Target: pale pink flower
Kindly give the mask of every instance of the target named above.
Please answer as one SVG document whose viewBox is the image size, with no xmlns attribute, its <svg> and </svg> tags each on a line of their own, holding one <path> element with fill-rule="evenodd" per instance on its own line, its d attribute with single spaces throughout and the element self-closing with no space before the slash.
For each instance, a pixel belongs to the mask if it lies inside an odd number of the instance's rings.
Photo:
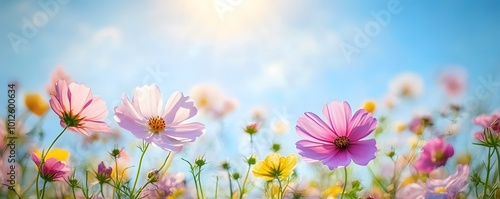
<svg viewBox="0 0 500 199">
<path fill-rule="evenodd" d="M 453 174 L 444 179 L 438 179 L 428 178 L 425 183 L 419 180 L 418 182 L 410 184 L 406 186 L 397 192 L 396 198 L 413 199 L 437 198 L 442 199 L 455 199 L 458 193 L 465 190 L 468 185 L 469 166 L 458 164 L 457 167 L 457 171 Z"/>
<path fill-rule="evenodd" d="M 466 88 L 467 80 L 467 72 L 462 68 L 457 68 L 459 67 L 455 68 L 448 68 L 442 71 L 439 77 L 439 82 L 444 89 L 447 94 L 455 97 L 459 96 L 463 94 Z"/>
<path fill-rule="evenodd" d="M 141 194 L 141 198 L 177 198 L 175 197 L 182 193 L 186 190 L 184 174 L 180 173 L 175 174 L 164 174 L 160 176 L 157 182 L 154 182 L 148 185 Z"/>
<path fill-rule="evenodd" d="M 40 171 L 40 177 L 45 180 L 50 182 L 51 181 L 62 181 L 70 175 L 70 167 L 69 167 L 65 164 L 55 158 L 50 158 L 46 160 L 45 161 L 42 165 L 42 168 L 40 168 L 41 164 L 41 162 L 40 158 L 35 154 L 37 153 L 32 153 L 31 158 L 32 160 L 36 165 Z"/>
<path fill-rule="evenodd" d="M 68 129 L 86 136 L 90 136 L 89 132 L 111 132 L 111 130 L 107 124 L 103 120 L 108 116 L 108 111 L 105 102 L 97 96 L 94 96 L 89 88 L 82 84 L 71 83 L 69 86 L 65 80 L 59 80 L 56 84 L 56 93 L 51 96 L 50 103 L 52 110 L 60 117 L 60 125 L 63 127 L 68 127 Z"/>
<path fill-rule="evenodd" d="M 358 110 L 352 116 L 351 107 L 347 102 L 340 102 L 334 101 L 330 104 L 326 104 L 323 109 L 323 115 L 326 120 L 326 122 L 313 113 L 307 112 L 299 118 L 296 128 L 297 132 L 303 139 L 296 143 L 297 148 L 304 161 L 309 162 L 320 161 L 332 170 L 342 166 L 346 166 L 350 164 L 351 160 L 360 165 L 366 165 L 375 158 L 376 147 L 376 143 L 375 139 L 362 140 L 375 130 L 377 121 L 370 113 L 363 109 Z"/>
<path fill-rule="evenodd" d="M 46 86 L 46 90 L 49 94 L 54 95 L 56 94 L 56 83 L 60 80 L 64 80 L 68 83 L 70 83 L 72 82 L 71 77 L 67 74 L 62 66 L 63 65 L 58 65 L 54 71 L 52 72 L 50 81 Z"/>
<path fill-rule="evenodd" d="M 185 96 L 180 92 L 174 92 L 168 100 L 165 107 L 163 109 L 163 102 L 160 90 L 156 84 L 151 84 L 153 85 L 136 88 L 131 102 L 126 95 L 123 97 L 121 105 L 115 108 L 115 119 L 121 127 L 130 131 L 137 137 L 168 151 L 180 151 L 185 143 L 192 142 L 198 137 L 202 135 L 205 130 L 205 126 L 199 122 L 187 123 L 182 123 L 196 115 L 197 111 L 189 97 Z"/>
<path fill-rule="evenodd" d="M 448 159 L 454 155 L 454 150 L 452 145 L 446 143 L 443 138 L 434 138 L 423 145 L 422 150 L 423 150 L 419 159 L 418 159 L 415 164 L 416 171 L 428 173 L 434 169 L 439 167 L 445 165 Z"/>
</svg>

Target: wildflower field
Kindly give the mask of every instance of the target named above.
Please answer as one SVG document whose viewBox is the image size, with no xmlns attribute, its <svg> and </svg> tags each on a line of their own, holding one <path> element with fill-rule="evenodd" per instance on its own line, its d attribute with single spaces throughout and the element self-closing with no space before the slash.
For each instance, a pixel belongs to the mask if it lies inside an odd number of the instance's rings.
<svg viewBox="0 0 500 199">
<path fill-rule="evenodd" d="M 202 199 L 225 198 L 235 199 L 250 198 L 290 199 L 301 198 L 379 199 L 392 198 L 411 199 L 500 198 L 500 60 L 496 53 L 500 44 L 498 3 L 436 2 L 429 6 L 422 2 L 390 0 L 386 2 L 314 2 L 247 0 L 116 2 L 54 0 L 2 2 L 0 22 L 5 38 L 0 48 L 0 104 L 4 107 L 0 113 L 0 198 L 82 198 L 87 199 L 198 198 Z"/>
</svg>

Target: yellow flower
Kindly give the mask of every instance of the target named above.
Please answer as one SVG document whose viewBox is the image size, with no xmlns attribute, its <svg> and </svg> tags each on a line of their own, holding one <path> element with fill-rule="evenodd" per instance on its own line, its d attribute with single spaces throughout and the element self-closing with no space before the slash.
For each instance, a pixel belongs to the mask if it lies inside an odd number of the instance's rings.
<svg viewBox="0 0 500 199">
<path fill-rule="evenodd" d="M 403 132 L 406 128 L 406 125 L 403 123 L 399 122 L 395 124 L 395 128 L 398 133 L 399 133 Z"/>
<path fill-rule="evenodd" d="M 291 175 L 297 163 L 297 158 L 295 154 L 291 154 L 285 157 L 280 155 L 276 153 L 272 153 L 265 158 L 265 160 L 257 162 L 252 171 L 254 176 L 265 179 L 266 181 L 270 181 L 274 179 L 285 179 Z"/>
<path fill-rule="evenodd" d="M 336 198 L 336 196 L 340 194 L 342 191 L 342 187 L 337 185 L 335 185 L 325 190 L 323 193 L 324 198 Z"/>
<path fill-rule="evenodd" d="M 65 149 L 53 148 L 47 154 L 46 153 L 45 160 L 52 158 L 54 158 L 58 160 L 59 161 L 63 162 L 67 161 L 70 155 L 70 153 L 66 150 Z M 36 155 L 41 158 L 41 152 L 37 149 L 36 148 L 35 153 Z"/>
<path fill-rule="evenodd" d="M 460 154 L 457 159 L 457 161 L 456 159 L 457 164 L 466 164 L 468 165 L 471 161 L 472 156 L 471 155 L 470 153 L 466 152 L 467 153 Z"/>
<path fill-rule="evenodd" d="M 45 101 L 39 93 L 30 93 L 25 96 L 25 104 L 28 109 L 33 113 L 38 116 L 42 116 L 43 115 L 47 112 L 49 108 L 49 104 L 46 102 Z"/>
<path fill-rule="evenodd" d="M 376 110 L 376 105 L 374 101 L 368 100 L 370 101 L 366 101 L 363 106 L 363 110 L 364 109 L 369 112 L 372 113 Z"/>
</svg>

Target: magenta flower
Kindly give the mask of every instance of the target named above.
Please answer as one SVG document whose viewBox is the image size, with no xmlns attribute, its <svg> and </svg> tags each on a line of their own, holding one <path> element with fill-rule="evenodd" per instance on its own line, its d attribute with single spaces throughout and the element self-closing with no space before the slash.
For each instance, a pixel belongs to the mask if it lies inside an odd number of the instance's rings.
<svg viewBox="0 0 500 199">
<path fill-rule="evenodd" d="M 469 165 L 457 165 L 457 171 L 453 174 L 444 179 L 436 179 L 428 178 L 425 183 L 419 180 L 418 182 L 411 184 L 407 185 L 397 192 L 396 198 L 421 199 L 428 198 L 451 199 L 455 199 L 457 194 L 465 189 L 468 185 Z"/>
<path fill-rule="evenodd" d="M 500 133 L 500 121 L 499 123 L 500 117 L 500 112 L 490 115 L 482 114 L 474 118 L 472 122 L 475 124 L 480 126 L 484 128 L 490 128 L 495 132 Z M 484 140 L 483 137 L 483 132 L 482 130 L 474 133 L 474 137 L 481 141 Z"/>
<path fill-rule="evenodd" d="M 104 163 L 104 162 L 100 161 L 102 162 L 98 165 L 98 170 L 96 174 L 96 176 L 97 180 L 101 183 L 107 182 L 110 178 L 110 176 L 112 172 L 112 167 L 106 167 Z"/>
<path fill-rule="evenodd" d="M 432 126 L 433 124 L 432 118 L 428 115 L 423 115 L 425 116 L 414 117 L 410 122 L 408 126 L 410 131 L 418 135 L 421 135 L 424 131 L 427 126 Z"/>
<path fill-rule="evenodd" d="M 121 105 L 115 108 L 115 119 L 121 127 L 130 131 L 137 137 L 144 140 L 149 143 L 152 143 L 165 150 L 170 151 L 180 151 L 184 143 L 192 142 L 198 137 L 202 135 L 205 130 L 205 126 L 197 122 L 183 124 L 184 121 L 196 115 L 197 111 L 189 97 L 185 96 L 180 92 L 174 92 L 167 101 L 165 108 L 162 108 L 163 100 L 159 89 L 156 84 L 151 84 L 153 85 L 140 87 L 135 89 L 134 95 L 131 102 L 125 95 L 122 101 Z"/>
<path fill-rule="evenodd" d="M 70 172 L 70 167 L 69 167 L 60 161 L 55 158 L 50 158 L 46 160 L 43 164 L 41 169 L 40 170 L 41 161 L 39 157 L 34 153 L 32 153 L 31 158 L 33 161 L 37 166 L 40 171 L 40 177 L 45 180 L 50 182 L 51 181 L 62 181 L 69 176 Z"/>
<path fill-rule="evenodd" d="M 60 124 L 63 128 L 67 126 L 69 130 L 79 133 L 86 136 L 90 136 L 89 131 L 99 132 L 111 132 L 111 130 L 107 124 L 103 120 L 107 117 L 108 113 L 105 102 L 97 96 L 94 96 L 89 88 L 82 84 L 71 83 L 68 85 L 65 80 L 59 80 L 56 84 L 56 93 L 51 96 L 50 103 L 52 110 L 60 117 Z"/>
<path fill-rule="evenodd" d="M 454 152 L 453 146 L 446 143 L 443 138 L 434 138 L 423 145 L 423 150 L 419 159 L 416 161 L 415 166 L 416 170 L 420 172 L 424 172 L 429 173 L 434 169 L 441 166 L 445 165 L 448 159 L 453 156 Z"/>
<path fill-rule="evenodd" d="M 365 166 L 370 161 L 375 158 L 375 152 L 377 151 L 375 139 L 361 140 L 369 135 L 376 127 L 377 121 L 370 113 L 363 109 L 358 110 L 352 116 L 351 107 L 347 102 L 340 102 L 334 101 L 330 104 L 326 104 L 323 109 L 323 115 L 326 119 L 326 123 L 313 113 L 307 112 L 301 117 L 298 120 L 296 128 L 297 133 L 304 139 L 296 143 L 297 148 L 304 161 L 309 162 L 320 161 L 332 170 L 342 166 L 348 166 L 352 159 L 356 164 Z"/>
</svg>

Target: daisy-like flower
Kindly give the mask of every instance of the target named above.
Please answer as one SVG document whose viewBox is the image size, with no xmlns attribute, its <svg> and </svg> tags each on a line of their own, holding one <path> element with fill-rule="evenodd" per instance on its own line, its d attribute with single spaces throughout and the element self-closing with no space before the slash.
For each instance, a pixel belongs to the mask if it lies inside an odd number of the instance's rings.
<svg viewBox="0 0 500 199">
<path fill-rule="evenodd" d="M 309 162 L 320 161 L 332 170 L 342 166 L 348 166 L 352 159 L 356 164 L 365 166 L 370 161 L 374 159 L 377 148 L 375 139 L 362 140 L 375 130 L 377 121 L 370 113 L 363 109 L 358 110 L 352 116 L 351 107 L 346 101 L 342 102 L 334 101 L 324 106 L 323 110 L 323 114 L 326 120 L 326 123 L 313 113 L 307 112 L 299 118 L 296 127 L 297 132 L 303 139 L 296 143 L 297 148 L 304 161 Z"/>
<path fill-rule="evenodd" d="M 457 165 L 457 171 L 453 174 L 444 179 L 436 179 L 428 178 L 424 184 L 420 179 L 417 183 L 410 184 L 406 186 L 397 193 L 396 198 L 420 199 L 431 198 L 450 199 L 454 199 L 458 193 L 464 190 L 468 185 L 469 165 Z"/>
<path fill-rule="evenodd" d="M 40 177 L 45 180 L 50 182 L 55 181 L 62 181 L 70 175 L 70 167 L 69 167 L 65 164 L 55 158 L 47 158 L 43 164 L 41 162 L 40 156 L 39 158 L 35 153 L 32 153 L 31 158 L 32 160 L 40 170 Z M 39 167 L 42 165 L 42 168 Z"/>
<path fill-rule="evenodd" d="M 448 159 L 453 156 L 454 152 L 453 146 L 446 143 L 443 138 L 434 138 L 426 143 L 422 148 L 423 149 L 422 153 L 420 157 L 415 164 L 415 168 L 420 172 L 424 172 L 429 173 L 434 169 L 441 166 L 445 165 Z"/>
<path fill-rule="evenodd" d="M 412 73 L 403 73 L 396 77 L 390 82 L 389 87 L 390 93 L 397 97 L 412 99 L 417 97 L 420 96 L 423 91 L 423 83 L 422 79 L 418 74 Z"/>
<path fill-rule="evenodd" d="M 266 157 L 265 160 L 257 162 L 254 167 L 252 171 L 255 177 L 263 178 L 267 181 L 271 181 L 275 179 L 285 179 L 289 177 L 293 173 L 293 169 L 294 169 L 297 163 L 297 158 L 295 154 L 291 154 L 285 157 L 280 155 L 277 153 L 272 153 Z"/>
<path fill-rule="evenodd" d="M 138 138 L 154 144 L 159 147 L 167 151 L 180 151 L 185 143 L 192 142 L 198 137 L 202 135 L 205 130 L 205 126 L 201 123 L 196 122 L 188 123 L 182 123 L 196 115 L 197 111 L 193 103 L 188 96 L 184 96 L 181 92 L 174 92 L 168 100 L 164 109 L 162 106 L 163 102 L 160 90 L 156 84 L 151 84 L 153 85 L 140 87 L 135 89 L 134 95 L 131 102 L 125 95 L 122 101 L 121 105 L 115 108 L 115 119 L 121 127 L 130 131 Z"/>
<path fill-rule="evenodd" d="M 89 88 L 82 84 L 70 83 L 69 86 L 65 80 L 59 80 L 56 84 L 56 93 L 51 96 L 50 103 L 52 110 L 60 117 L 60 125 L 63 127 L 68 127 L 68 129 L 86 136 L 90 136 L 89 132 L 111 132 L 111 130 L 107 124 L 103 120 L 108 116 L 108 111 L 105 102 L 97 96 L 94 96 Z"/>
</svg>

